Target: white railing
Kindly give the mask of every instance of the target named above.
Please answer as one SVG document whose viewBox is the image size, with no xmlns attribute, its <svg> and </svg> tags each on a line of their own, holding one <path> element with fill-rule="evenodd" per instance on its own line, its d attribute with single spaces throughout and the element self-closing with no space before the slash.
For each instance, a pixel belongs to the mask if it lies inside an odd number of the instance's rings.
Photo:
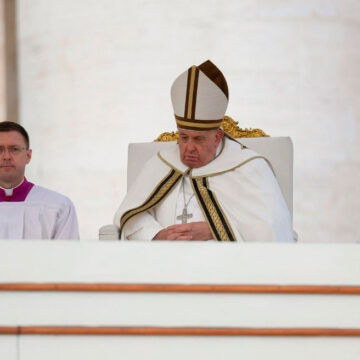
<svg viewBox="0 0 360 360">
<path fill-rule="evenodd" d="M 273 244 L 161 243 L 33 241 L 1 241 L 0 249 L 0 359 L 14 360 L 31 359 L 140 359 L 145 357 L 160 359 L 222 359 L 290 359 L 341 359 L 341 352 L 346 353 L 346 359 L 359 359 L 360 349 L 360 246 L 355 244 Z"/>
</svg>

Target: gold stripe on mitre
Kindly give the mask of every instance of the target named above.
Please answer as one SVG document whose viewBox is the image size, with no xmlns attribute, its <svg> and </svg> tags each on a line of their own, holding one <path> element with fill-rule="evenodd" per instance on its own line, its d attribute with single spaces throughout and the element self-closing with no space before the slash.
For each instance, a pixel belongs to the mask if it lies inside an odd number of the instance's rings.
<svg viewBox="0 0 360 360">
<path fill-rule="evenodd" d="M 197 89 L 197 85 L 198 73 L 199 71 L 195 65 L 189 69 L 188 76 L 187 96 L 185 106 L 185 115 L 187 119 L 191 119 L 192 118 L 194 114 L 193 113 L 195 108 Z"/>
<path fill-rule="evenodd" d="M 177 124 L 179 128 L 192 128 L 195 130 L 206 130 L 217 129 L 220 127 L 221 123 L 221 120 L 220 122 L 206 123 L 199 122 L 187 121 L 176 120 Z"/>
<path fill-rule="evenodd" d="M 178 128 L 197 130 L 204 130 L 202 131 L 209 130 L 218 129 L 221 125 L 222 119 L 210 120 L 201 120 L 191 119 L 191 120 L 180 117 L 176 115 L 175 116 L 175 117 Z"/>
</svg>

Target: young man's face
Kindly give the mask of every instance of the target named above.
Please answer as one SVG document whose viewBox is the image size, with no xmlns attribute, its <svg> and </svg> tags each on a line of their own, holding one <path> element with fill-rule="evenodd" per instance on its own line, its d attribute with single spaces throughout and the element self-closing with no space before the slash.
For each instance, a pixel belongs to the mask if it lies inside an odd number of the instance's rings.
<svg viewBox="0 0 360 360">
<path fill-rule="evenodd" d="M 217 148 L 223 136 L 223 130 L 198 131 L 179 129 L 179 141 L 180 153 L 181 161 L 186 165 L 191 168 L 196 168 L 201 167 L 205 165 L 211 161 L 215 156 Z"/>
<path fill-rule="evenodd" d="M 8 132 L 0 132 L 0 186 L 7 188 L 11 188 L 16 186 L 24 179 L 25 167 L 31 160 L 31 150 L 26 148 L 26 142 L 22 135 L 16 131 L 10 131 Z"/>
</svg>

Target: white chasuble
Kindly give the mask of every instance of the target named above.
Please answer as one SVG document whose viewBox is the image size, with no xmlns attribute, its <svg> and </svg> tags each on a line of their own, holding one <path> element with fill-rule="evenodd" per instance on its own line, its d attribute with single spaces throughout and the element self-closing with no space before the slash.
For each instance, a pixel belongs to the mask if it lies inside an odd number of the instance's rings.
<svg viewBox="0 0 360 360">
<path fill-rule="evenodd" d="M 242 149 L 240 144 L 232 140 L 226 138 L 221 152 L 213 161 L 200 168 L 189 169 L 181 162 L 178 145 L 172 147 L 163 151 L 148 161 L 130 189 L 115 215 L 114 224 L 119 227 L 122 239 L 135 240 L 150 240 L 161 230 L 173 224 L 178 223 L 176 217 L 181 214 L 184 202 L 181 187 L 184 174 L 188 174 L 189 183 L 195 195 L 196 202 L 194 206 L 189 204 L 188 213 L 199 208 L 213 235 L 214 239 L 225 241 L 275 241 L 288 242 L 293 241 L 291 217 L 274 175 L 266 160 L 250 149 Z M 190 190 L 186 184 L 185 202 L 189 198 Z M 188 222 L 202 221 L 193 217 Z"/>
<path fill-rule="evenodd" d="M 24 201 L 18 201 L 14 202 L 8 201 L 4 201 L 0 202 L 0 239 L 79 239 L 77 216 L 72 202 L 66 197 L 60 194 L 42 187 L 34 185 L 26 197 Z"/>
</svg>

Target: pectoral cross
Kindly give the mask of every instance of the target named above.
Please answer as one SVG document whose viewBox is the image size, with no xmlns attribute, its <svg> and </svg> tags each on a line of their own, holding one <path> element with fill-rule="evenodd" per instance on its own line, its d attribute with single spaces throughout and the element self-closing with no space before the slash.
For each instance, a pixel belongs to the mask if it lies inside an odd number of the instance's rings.
<svg viewBox="0 0 360 360">
<path fill-rule="evenodd" d="M 187 219 L 192 218 L 193 216 L 193 214 L 188 214 L 187 212 L 187 208 L 184 208 L 181 215 L 177 216 L 176 219 L 181 220 L 182 224 L 186 224 L 187 223 Z"/>
</svg>

